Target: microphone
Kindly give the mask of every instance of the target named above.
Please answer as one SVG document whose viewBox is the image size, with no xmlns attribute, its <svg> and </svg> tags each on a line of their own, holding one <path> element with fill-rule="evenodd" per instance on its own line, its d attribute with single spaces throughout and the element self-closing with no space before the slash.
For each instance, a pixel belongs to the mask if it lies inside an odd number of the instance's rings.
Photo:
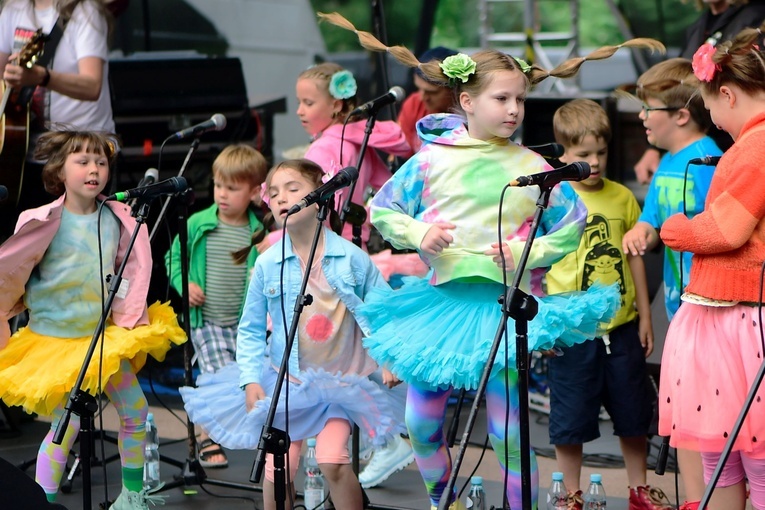
<svg viewBox="0 0 765 510">
<path fill-rule="evenodd" d="M 136 188 L 139 189 L 150 185 L 157 182 L 159 175 L 157 169 L 153 168 L 149 168 L 145 173 L 143 178 L 139 182 Z M 137 199 L 133 199 L 129 205 L 133 206 Z"/>
<path fill-rule="evenodd" d="M 148 168 L 143 177 L 139 182 L 136 188 L 141 188 L 153 184 L 158 181 L 159 174 L 157 169 L 153 168 Z"/>
<path fill-rule="evenodd" d="M 359 175 L 359 171 L 354 167 L 346 167 L 341 170 L 327 182 L 315 190 L 309 193 L 299 202 L 291 207 L 288 211 L 287 215 L 294 214 L 311 205 L 326 200 L 339 190 L 350 185 L 353 181 L 357 179 Z"/>
<path fill-rule="evenodd" d="M 159 196 L 168 194 L 172 194 L 186 190 L 188 186 L 186 179 L 182 177 L 172 177 L 168 179 L 148 186 L 134 188 L 126 191 L 116 193 L 109 196 L 106 200 L 126 201 L 132 199 L 141 199 L 150 200 Z"/>
<path fill-rule="evenodd" d="M 209 131 L 222 131 L 226 126 L 227 121 L 225 115 L 216 112 L 210 119 L 177 132 L 170 136 L 171 138 L 182 139 L 192 136 L 200 135 Z"/>
<path fill-rule="evenodd" d="M 384 106 L 395 103 L 400 102 L 404 99 L 406 94 L 403 88 L 398 86 L 394 86 L 385 94 L 379 97 L 369 101 L 356 108 L 350 113 L 349 117 L 358 116 L 370 116 L 375 114 Z"/>
<path fill-rule="evenodd" d="M 3 202 L 8 199 L 9 193 L 7 187 L 5 186 L 0 185 L 0 202 Z"/>
<path fill-rule="evenodd" d="M 688 165 L 697 165 L 716 166 L 720 160 L 722 156 L 704 156 L 706 157 L 694 158 L 689 160 Z"/>
<path fill-rule="evenodd" d="M 515 187 L 522 187 L 532 185 L 538 185 L 541 187 L 552 187 L 562 181 L 580 181 L 586 179 L 590 174 L 590 166 L 587 162 L 577 161 L 563 167 L 546 172 L 543 172 L 527 176 L 522 176 L 510 182 L 509 185 Z"/>
<path fill-rule="evenodd" d="M 564 155 L 565 150 L 562 144 L 555 143 L 549 143 L 540 145 L 532 146 L 527 146 L 527 148 L 548 159 L 553 158 L 559 158 Z"/>
</svg>

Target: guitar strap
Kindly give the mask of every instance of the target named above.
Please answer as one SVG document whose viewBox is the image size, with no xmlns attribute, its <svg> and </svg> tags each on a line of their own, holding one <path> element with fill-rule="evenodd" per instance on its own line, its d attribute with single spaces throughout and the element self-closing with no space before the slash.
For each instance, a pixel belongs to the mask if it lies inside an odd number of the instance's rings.
<svg viewBox="0 0 765 510">
<path fill-rule="evenodd" d="M 56 21 L 45 43 L 44 51 L 38 59 L 36 63 L 46 68 L 53 60 L 57 48 L 63 35 L 65 27 L 63 20 L 59 17 Z M 32 99 L 35 92 L 36 86 L 28 86 L 22 88 L 19 92 L 18 103 L 22 105 L 27 105 Z"/>
</svg>

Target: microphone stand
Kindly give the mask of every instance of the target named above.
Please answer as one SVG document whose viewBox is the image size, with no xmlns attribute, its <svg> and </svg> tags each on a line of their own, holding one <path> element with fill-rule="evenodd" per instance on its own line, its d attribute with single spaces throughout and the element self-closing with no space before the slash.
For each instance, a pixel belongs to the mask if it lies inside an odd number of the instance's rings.
<svg viewBox="0 0 765 510">
<path fill-rule="evenodd" d="M 457 455 L 455 459 L 449 479 L 439 502 L 438 510 L 447 510 L 451 497 L 477 415 L 501 341 L 506 332 L 508 318 L 512 317 L 515 323 L 516 341 L 516 364 L 518 375 L 518 391 L 520 434 L 521 475 L 522 493 L 522 510 L 532 510 L 531 494 L 530 435 L 528 393 L 529 356 L 528 343 L 528 322 L 534 318 L 538 311 L 538 304 L 535 298 L 519 289 L 520 284 L 533 242 L 536 236 L 542 215 L 548 204 L 553 186 L 540 185 L 540 195 L 536 203 L 536 209 L 519 263 L 518 262 L 512 284 L 501 299 L 502 305 L 502 318 L 499 325 L 485 366 L 479 382 Z"/>
<path fill-rule="evenodd" d="M 193 191 L 189 187 L 180 194 L 180 200 L 176 209 L 181 260 L 181 293 L 183 326 L 187 339 L 183 346 L 184 386 L 193 386 L 192 368 L 193 348 L 191 340 L 189 294 L 188 285 L 189 265 L 188 242 L 188 205 L 192 202 Z M 194 424 L 187 417 L 186 423 L 187 431 L 187 458 L 183 462 L 160 454 L 161 461 L 182 469 L 182 473 L 171 482 L 165 484 L 155 492 L 160 492 L 181 486 L 185 487 L 195 484 L 201 486 L 205 483 L 212 485 L 257 492 L 261 492 L 260 488 L 252 485 L 208 478 L 204 469 L 197 457 L 197 444 Z M 178 177 L 182 177 L 187 165 L 200 143 L 200 138 L 196 137 L 191 144 L 186 156 L 178 173 Z M 168 196 L 150 234 L 150 243 L 153 238 L 167 210 L 172 196 Z"/>
<path fill-rule="evenodd" d="M 282 388 L 289 365 L 289 360 L 303 308 L 312 304 L 313 297 L 306 294 L 307 285 L 324 222 L 329 214 L 328 199 L 318 202 L 317 224 L 302 280 L 300 290 L 295 302 L 294 312 L 271 401 L 266 419 L 262 429 L 255 459 L 249 480 L 254 483 L 260 483 L 265 465 L 267 453 L 272 453 L 274 460 L 274 496 L 277 510 L 284 510 L 286 498 L 286 476 L 284 464 L 284 456 L 288 453 L 290 440 L 286 432 L 273 427 L 274 420 Z M 285 227 L 289 218 L 289 214 L 285 220 Z M 286 242 L 286 238 L 282 238 L 282 242 Z"/>
<path fill-rule="evenodd" d="M 98 341 L 105 329 L 105 323 L 121 283 L 123 273 L 139 232 L 141 226 L 144 222 L 148 213 L 148 203 L 144 201 L 139 201 L 137 209 L 133 213 L 137 222 L 126 249 L 125 256 L 116 273 L 109 281 L 109 291 L 100 317 L 73 388 L 70 392 L 69 399 L 64 411 L 57 424 L 56 431 L 53 437 L 53 444 L 61 445 L 73 412 L 81 417 L 80 430 L 80 462 L 83 484 L 83 508 L 91 509 L 91 451 L 94 425 L 93 417 L 98 409 L 96 398 L 82 389 L 82 385 Z"/>
<path fill-rule="evenodd" d="M 199 135 L 191 143 L 177 176 L 182 177 L 185 171 L 185 169 L 191 158 L 198 148 L 201 142 Z M 154 239 L 157 229 L 165 215 L 171 198 L 169 195 L 165 200 L 158 216 L 150 233 L 150 243 Z"/>
<path fill-rule="evenodd" d="M 369 115 L 365 126 L 364 135 L 360 148 L 359 155 L 357 159 L 356 168 L 360 173 L 367 148 L 368 142 L 375 124 L 377 111 L 372 110 Z M 351 213 L 352 206 L 363 207 L 352 202 L 357 180 L 355 178 L 350 184 L 347 198 L 346 198 L 339 214 L 341 226 L 341 232 L 337 233 L 341 235 L 349 213 Z M 362 243 L 361 235 L 362 231 L 361 227 L 366 220 L 366 212 L 364 209 L 363 220 L 359 221 L 352 221 L 352 241 L 356 246 L 361 247 Z M 362 214 L 354 210 L 353 216 L 357 217 Z"/>
<path fill-rule="evenodd" d="M 352 242 L 361 249 L 362 245 L 362 227 L 366 221 L 367 217 L 366 209 L 361 205 L 352 202 L 357 179 L 353 179 L 349 186 L 348 196 L 345 201 L 339 214 L 340 220 L 340 232 L 336 233 L 341 236 L 345 223 L 352 223 Z M 375 125 L 377 112 L 373 110 L 367 119 L 364 134 L 356 164 L 356 168 L 360 171 L 367 148 L 369 139 Z M 358 425 L 354 424 L 351 442 L 352 469 L 357 476 L 360 471 L 359 455 L 360 447 L 360 431 Z M 362 487 L 362 494 L 365 509 L 370 510 L 387 508 L 382 506 L 371 505 L 366 493 Z"/>
</svg>

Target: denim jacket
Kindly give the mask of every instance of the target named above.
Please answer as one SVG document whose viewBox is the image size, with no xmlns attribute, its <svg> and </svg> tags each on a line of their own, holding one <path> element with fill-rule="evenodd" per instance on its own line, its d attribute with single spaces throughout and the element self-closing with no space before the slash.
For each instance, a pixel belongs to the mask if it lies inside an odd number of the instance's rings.
<svg viewBox="0 0 765 510">
<path fill-rule="evenodd" d="M 237 361 L 241 371 L 240 384 L 241 388 L 250 383 L 260 383 L 264 362 L 280 366 L 286 345 L 284 321 L 289 332 L 294 313 L 294 305 L 301 286 L 303 274 L 300 261 L 293 251 L 288 235 L 257 258 L 249 286 L 237 338 Z M 325 227 L 324 232 L 325 239 L 324 252 L 321 266 L 327 281 L 353 315 L 364 334 L 369 334 L 369 323 L 354 313 L 371 288 L 387 286 L 386 282 L 367 254 L 351 243 Z M 299 378 L 298 338 L 294 340 L 289 360 L 289 374 Z M 283 241 L 287 243 L 285 247 L 284 289 L 280 286 Z M 266 329 L 267 313 L 272 317 L 273 331 L 268 343 L 266 339 Z M 286 317 L 282 315 L 280 299 L 283 292 Z"/>
</svg>

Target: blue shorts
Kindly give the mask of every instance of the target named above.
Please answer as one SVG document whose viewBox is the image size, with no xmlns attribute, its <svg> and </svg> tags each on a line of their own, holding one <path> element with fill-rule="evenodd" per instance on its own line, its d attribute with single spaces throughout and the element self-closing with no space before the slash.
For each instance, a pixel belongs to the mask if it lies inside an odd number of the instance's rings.
<svg viewBox="0 0 765 510">
<path fill-rule="evenodd" d="M 564 355 L 550 359 L 548 369 L 551 408 L 549 429 L 550 443 L 554 445 L 582 444 L 600 437 L 598 418 L 601 404 L 606 408 L 612 420 L 615 435 L 621 437 L 647 436 L 652 419 L 656 395 L 648 380 L 645 356 L 639 338 L 637 320 L 618 327 L 609 333 L 611 354 L 607 354 L 604 342 L 600 338 L 563 349 Z"/>
</svg>

